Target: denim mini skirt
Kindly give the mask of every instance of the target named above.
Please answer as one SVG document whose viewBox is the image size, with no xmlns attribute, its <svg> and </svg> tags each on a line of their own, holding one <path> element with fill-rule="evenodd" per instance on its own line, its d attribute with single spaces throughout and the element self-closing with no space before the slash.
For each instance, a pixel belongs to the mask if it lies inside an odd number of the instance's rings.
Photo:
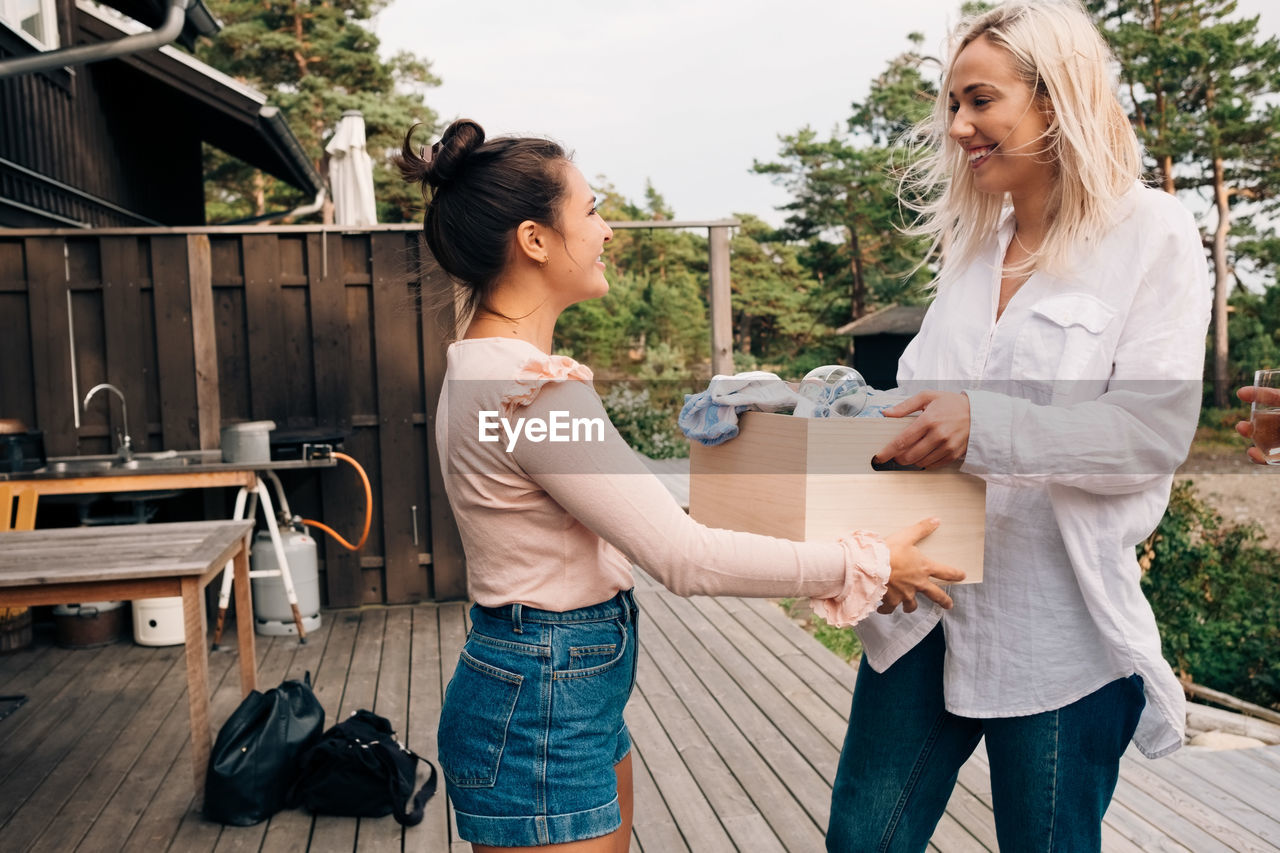
<svg viewBox="0 0 1280 853">
<path fill-rule="evenodd" d="M 594 838 L 615 831 L 621 822 L 614 766 L 628 754 L 632 744 L 622 714 L 635 681 L 637 657 L 637 609 L 630 589 L 605 602 L 565 612 L 542 611 L 516 604 L 497 608 L 471 607 L 472 627 L 444 696 L 438 733 L 438 757 L 457 820 L 458 836 L 471 843 L 505 847 L 536 846 Z"/>
</svg>

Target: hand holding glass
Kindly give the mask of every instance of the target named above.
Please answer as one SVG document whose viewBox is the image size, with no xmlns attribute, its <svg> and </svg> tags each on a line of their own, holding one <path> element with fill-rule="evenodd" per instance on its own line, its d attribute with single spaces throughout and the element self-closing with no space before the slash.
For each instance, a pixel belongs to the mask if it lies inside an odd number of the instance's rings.
<svg viewBox="0 0 1280 853">
<path fill-rule="evenodd" d="M 1251 399 L 1251 416 L 1247 433 L 1253 440 L 1257 453 L 1250 453 L 1251 458 L 1266 464 L 1280 466 L 1280 369 L 1256 370 L 1253 388 L 1245 395 Z"/>
</svg>

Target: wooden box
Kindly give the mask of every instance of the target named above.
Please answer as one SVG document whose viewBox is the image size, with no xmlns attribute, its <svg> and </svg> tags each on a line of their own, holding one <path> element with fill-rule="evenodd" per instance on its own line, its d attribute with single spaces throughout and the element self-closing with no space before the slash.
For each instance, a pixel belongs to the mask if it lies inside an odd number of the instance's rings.
<svg viewBox="0 0 1280 853">
<path fill-rule="evenodd" d="M 979 582 L 982 576 L 985 516 L 985 484 L 980 478 L 960 473 L 957 469 L 877 471 L 871 465 L 872 456 L 911 421 L 907 419 L 861 418 L 814 419 L 747 411 L 740 417 L 740 435 L 716 447 L 692 444 L 690 463 L 690 515 L 706 525 L 799 540 L 835 539 L 856 528 L 886 535 L 932 515 L 941 519 L 941 526 L 921 543 L 921 549 L 933 559 L 966 571 L 966 583 Z"/>
</svg>

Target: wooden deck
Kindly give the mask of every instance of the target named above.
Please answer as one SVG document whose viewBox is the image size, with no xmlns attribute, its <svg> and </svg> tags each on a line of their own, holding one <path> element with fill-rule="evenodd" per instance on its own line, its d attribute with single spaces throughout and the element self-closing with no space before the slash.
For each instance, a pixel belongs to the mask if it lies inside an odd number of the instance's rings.
<svg viewBox="0 0 1280 853">
<path fill-rule="evenodd" d="M 642 578 L 640 588 L 642 650 L 638 686 L 627 713 L 635 741 L 636 807 L 634 851 L 817 851 L 823 849 L 823 830 L 855 672 L 796 627 L 768 602 L 739 599 L 680 599 Z M 99 649 L 67 651 L 46 643 L 0 658 L 0 694 L 25 693 L 31 700 L 0 723 L 0 849 L 7 851 L 284 851 L 469 851 L 452 837 L 444 790 L 430 802 L 424 824 L 404 832 L 389 818 L 356 821 L 288 811 L 255 828 L 224 827 L 206 822 L 193 810 L 187 751 L 187 722 L 181 647 L 154 649 L 123 643 Z M 324 625 L 305 646 L 285 638 L 259 638 L 260 685 L 310 672 L 330 722 L 366 706 L 390 718 L 412 748 L 431 757 L 442 690 L 465 635 L 465 607 L 458 604 L 325 612 Z M 1126 757 L 1115 801 L 1107 815 L 1104 848 L 1109 851 L 1280 851 L 1280 747 L 1217 753 L 1182 752 L 1156 762 Z M 931 848 L 942 852 L 996 849 L 985 758 L 981 751 L 966 766 Z M 214 721 L 221 724 L 238 701 L 235 651 L 214 653 L 210 667 Z"/>
</svg>

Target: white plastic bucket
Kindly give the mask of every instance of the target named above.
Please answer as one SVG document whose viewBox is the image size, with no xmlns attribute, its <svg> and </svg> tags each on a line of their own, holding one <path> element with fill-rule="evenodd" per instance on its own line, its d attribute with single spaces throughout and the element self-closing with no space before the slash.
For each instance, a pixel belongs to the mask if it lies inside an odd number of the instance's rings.
<svg viewBox="0 0 1280 853">
<path fill-rule="evenodd" d="M 270 461 L 270 449 L 269 438 L 270 432 L 276 428 L 276 424 L 270 420 L 244 422 L 229 425 L 221 429 L 221 444 L 223 461 L 237 463 L 254 463 Z"/>
<path fill-rule="evenodd" d="M 133 605 L 133 625 L 135 642 L 139 645 L 157 647 L 185 644 L 185 634 L 183 616 L 183 600 L 181 596 L 134 600 Z"/>
</svg>

